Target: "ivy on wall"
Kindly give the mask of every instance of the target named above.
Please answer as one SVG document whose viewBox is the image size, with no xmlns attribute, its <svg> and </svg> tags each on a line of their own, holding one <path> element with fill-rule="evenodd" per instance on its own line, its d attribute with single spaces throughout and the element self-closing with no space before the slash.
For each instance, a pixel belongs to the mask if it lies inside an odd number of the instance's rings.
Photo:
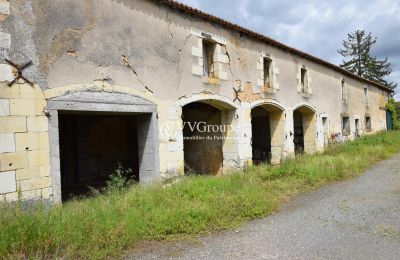
<svg viewBox="0 0 400 260">
<path fill-rule="evenodd" d="M 397 104 L 393 98 L 391 98 L 386 105 L 386 109 L 391 112 L 393 123 L 393 128 L 396 130 L 400 130 L 400 120 L 397 108 Z"/>
</svg>

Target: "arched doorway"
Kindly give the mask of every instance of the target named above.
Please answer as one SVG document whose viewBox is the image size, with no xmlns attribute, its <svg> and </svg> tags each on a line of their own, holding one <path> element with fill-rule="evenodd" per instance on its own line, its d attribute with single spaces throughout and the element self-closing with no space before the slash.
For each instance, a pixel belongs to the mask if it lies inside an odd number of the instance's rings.
<svg viewBox="0 0 400 260">
<path fill-rule="evenodd" d="M 229 157 L 231 146 L 227 144 L 230 143 L 226 138 L 229 134 L 229 128 L 232 124 L 235 109 L 226 104 L 219 104 L 219 101 L 211 100 L 200 100 L 182 106 L 183 133 L 183 138 L 185 174 L 204 174 L 217 175 L 223 172 L 224 160 Z"/>
<path fill-rule="evenodd" d="M 305 153 L 314 153 L 316 150 L 316 114 L 314 110 L 310 107 L 303 105 L 305 106 L 301 106 L 294 110 L 293 115 L 293 123 L 294 127 L 293 132 L 293 139 L 295 152 L 296 154 Z"/>
<path fill-rule="evenodd" d="M 262 163 L 279 164 L 282 157 L 282 150 L 284 146 L 284 112 L 281 108 L 271 104 L 265 104 L 253 108 L 251 112 L 252 134 L 252 150 L 253 162 L 255 165 Z"/>
</svg>

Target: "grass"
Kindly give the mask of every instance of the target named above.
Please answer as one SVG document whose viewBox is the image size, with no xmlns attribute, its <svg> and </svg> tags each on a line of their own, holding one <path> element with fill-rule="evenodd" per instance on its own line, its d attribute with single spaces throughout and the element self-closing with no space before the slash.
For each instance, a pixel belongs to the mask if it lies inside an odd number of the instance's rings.
<svg viewBox="0 0 400 260">
<path fill-rule="evenodd" d="M 23 210 L 20 205 L 3 204 L 0 208 L 0 258 L 89 258 L 93 259 L 119 257 L 134 247 L 137 242 L 145 240 L 160 240 L 171 239 L 237 227 L 246 220 L 263 217 L 277 210 L 281 204 L 293 195 L 315 189 L 329 182 L 337 181 L 356 176 L 376 162 L 383 160 L 400 151 L 400 132 L 391 131 L 361 138 L 356 141 L 341 145 L 332 146 L 324 153 L 287 160 L 280 167 L 264 166 L 252 167 L 248 170 L 220 177 L 186 177 L 176 184 L 167 188 L 159 186 L 145 187 L 134 186 L 128 190 L 109 192 L 94 198 L 72 201 L 61 206 L 49 207 L 42 205 Z"/>
</svg>

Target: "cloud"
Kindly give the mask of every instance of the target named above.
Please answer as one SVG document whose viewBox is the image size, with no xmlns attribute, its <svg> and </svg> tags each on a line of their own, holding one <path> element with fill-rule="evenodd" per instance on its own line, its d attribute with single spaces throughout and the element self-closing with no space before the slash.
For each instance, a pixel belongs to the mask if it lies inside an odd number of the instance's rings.
<svg viewBox="0 0 400 260">
<path fill-rule="evenodd" d="M 261 33 L 294 47 L 324 59 L 338 65 L 342 61 L 342 57 L 337 53 L 337 49 L 341 48 L 342 40 L 347 38 L 347 34 L 361 28 L 379 38 L 372 52 L 380 59 L 387 57 L 392 64 L 393 73 L 387 78 L 400 84 L 400 0 L 383 0 L 375 1 L 353 0 L 338 0 L 334 1 L 320 0 L 305 0 L 300 2 L 292 0 L 210 0 L 179 0 L 182 2 L 202 10 Z M 400 100 L 400 92 L 396 96 Z"/>
</svg>

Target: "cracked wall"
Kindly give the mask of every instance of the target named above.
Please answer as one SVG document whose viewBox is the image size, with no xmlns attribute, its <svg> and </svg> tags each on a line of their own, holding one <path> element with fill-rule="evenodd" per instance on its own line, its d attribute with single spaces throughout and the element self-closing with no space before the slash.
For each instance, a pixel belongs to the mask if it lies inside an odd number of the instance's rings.
<svg viewBox="0 0 400 260">
<path fill-rule="evenodd" d="M 233 112 L 226 116 L 225 122 L 235 125 L 239 130 L 234 135 L 237 139 L 227 144 L 224 152 L 224 165 L 235 168 L 251 164 L 251 108 L 266 104 L 274 104 L 284 111 L 280 119 L 283 135 L 279 137 L 283 139 L 282 157 L 292 156 L 294 152 L 293 137 L 293 110 L 302 105 L 313 107 L 316 111 L 316 128 L 308 138 L 315 138 L 316 150 L 323 150 L 322 116 L 328 119 L 329 135 L 341 133 L 341 112 L 350 114 L 350 127 L 353 132 L 355 118 L 363 119 L 366 113 L 371 116 L 373 132 L 386 128 L 384 104 L 387 99 L 387 93 L 295 55 L 192 15 L 188 15 L 168 7 L 157 1 L 143 0 L 18 0 L 12 1 L 0 0 L 0 119 L 2 131 L 0 138 L 0 165 L 7 165 L 14 154 L 19 153 L 16 148 L 16 136 L 22 134 L 33 138 L 19 141 L 17 146 L 32 143 L 34 148 L 43 152 L 23 151 L 21 164 L 16 169 L 0 168 L 0 176 L 9 184 L 6 192 L 0 190 L 0 198 L 15 199 L 19 180 L 17 171 L 24 172 L 33 183 L 26 192 L 26 197 L 50 197 L 49 186 L 54 186 L 54 181 L 42 185 L 37 181 L 50 176 L 51 169 L 28 171 L 36 168 L 29 166 L 29 154 L 41 162 L 43 167 L 48 167 L 49 147 L 35 145 L 48 133 L 48 123 L 51 118 L 46 109 L 48 100 L 71 93 L 122 93 L 150 100 L 157 106 L 157 119 L 158 129 L 164 129 L 166 133 L 157 137 L 158 141 L 160 177 L 167 178 L 181 174 L 184 167 L 184 158 L 181 126 L 182 104 L 197 101 L 218 102 L 230 108 Z M 202 63 L 202 39 L 210 38 L 218 44 L 214 59 L 218 64 L 218 80 L 212 80 L 203 78 Z M 22 72 L 24 76 L 35 83 L 34 88 L 21 82 L 11 87 L 6 85 L 14 79 L 16 71 L 4 62 L 6 57 L 19 65 L 31 60 L 34 64 Z M 261 59 L 267 55 L 273 59 L 272 78 L 276 87 L 272 92 L 263 91 L 262 80 L 263 75 Z M 308 96 L 298 92 L 298 70 L 304 64 L 307 68 L 311 80 Z M 341 80 L 346 79 L 347 103 L 341 102 Z M 366 85 L 369 89 L 369 104 L 363 102 L 363 89 Z M 40 125 L 39 131 L 31 131 L 28 124 L 34 122 Z M 361 119 L 361 131 L 365 128 Z"/>
</svg>

